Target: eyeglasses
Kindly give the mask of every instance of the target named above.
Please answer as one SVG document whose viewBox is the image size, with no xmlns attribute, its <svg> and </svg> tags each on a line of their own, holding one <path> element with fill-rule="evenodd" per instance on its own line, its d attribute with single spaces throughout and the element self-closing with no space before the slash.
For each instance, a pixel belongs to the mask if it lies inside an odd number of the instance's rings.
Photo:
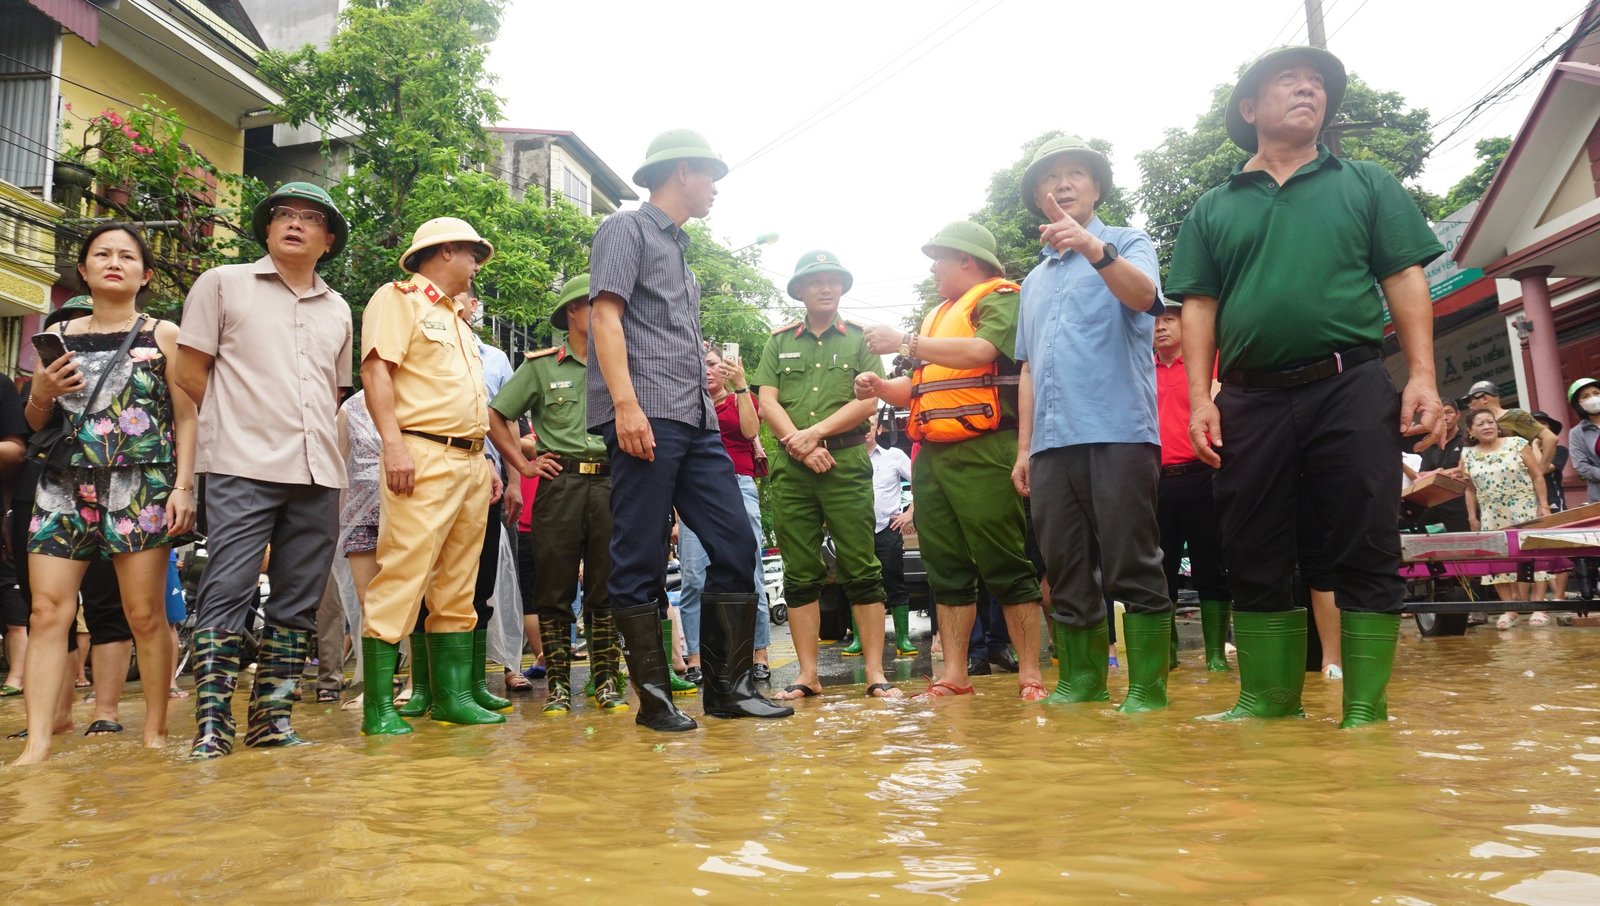
<svg viewBox="0 0 1600 906">
<path fill-rule="evenodd" d="M 276 206 L 271 209 L 271 216 L 273 221 L 283 221 L 300 220 L 310 226 L 321 227 L 326 225 L 327 217 L 323 212 L 312 210 L 303 210 L 286 206 Z"/>
</svg>

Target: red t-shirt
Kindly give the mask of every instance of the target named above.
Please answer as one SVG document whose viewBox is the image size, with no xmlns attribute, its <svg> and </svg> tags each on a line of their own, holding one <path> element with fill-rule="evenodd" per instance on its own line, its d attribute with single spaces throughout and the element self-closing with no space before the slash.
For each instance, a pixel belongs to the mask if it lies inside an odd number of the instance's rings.
<svg viewBox="0 0 1600 906">
<path fill-rule="evenodd" d="M 755 476 L 754 457 L 754 446 L 759 440 L 745 438 L 741 429 L 738 407 L 738 394 L 730 392 L 716 405 L 719 428 L 724 446 L 733 463 L 737 475 Z"/>
<path fill-rule="evenodd" d="M 539 477 L 529 478 L 525 476 L 518 476 L 521 482 L 522 498 L 522 508 L 518 520 L 518 529 L 522 532 L 531 532 L 531 517 L 534 500 L 540 481 Z"/>
<path fill-rule="evenodd" d="M 1155 360 L 1159 431 L 1161 447 L 1161 463 L 1163 467 L 1197 461 L 1189 435 L 1191 411 L 1188 393 L 1188 382 L 1182 356 L 1178 355 L 1170 365 L 1164 365 L 1158 355 Z"/>
</svg>

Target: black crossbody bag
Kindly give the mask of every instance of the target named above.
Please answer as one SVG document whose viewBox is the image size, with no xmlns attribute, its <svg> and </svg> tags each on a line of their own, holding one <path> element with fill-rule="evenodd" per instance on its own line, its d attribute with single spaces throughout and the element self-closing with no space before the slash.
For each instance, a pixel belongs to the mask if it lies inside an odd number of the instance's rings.
<svg viewBox="0 0 1600 906">
<path fill-rule="evenodd" d="M 147 316 L 141 314 L 124 338 L 117 352 L 100 376 L 86 402 L 85 412 L 73 417 L 64 416 L 59 408 L 50 423 L 32 433 L 25 455 L 25 461 L 35 461 L 50 469 L 70 468 L 73 454 L 78 443 L 77 435 L 87 414 L 87 407 L 95 401 L 110 374 L 128 354 L 131 346 L 147 320 Z"/>
</svg>

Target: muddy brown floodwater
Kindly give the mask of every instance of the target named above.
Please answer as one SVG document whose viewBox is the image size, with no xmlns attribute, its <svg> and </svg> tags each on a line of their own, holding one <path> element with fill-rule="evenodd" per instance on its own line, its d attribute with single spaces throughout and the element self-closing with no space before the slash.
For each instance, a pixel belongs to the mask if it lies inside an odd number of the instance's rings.
<svg viewBox="0 0 1600 906">
<path fill-rule="evenodd" d="M 1339 733 L 1339 684 L 1307 676 L 1307 721 L 1213 724 L 1189 720 L 1233 703 L 1236 675 L 1208 675 L 1190 666 L 1173 673 L 1170 711 L 1126 718 L 1099 704 L 1059 710 L 1017 702 L 1011 677 L 979 677 L 977 697 L 924 704 L 869 702 L 847 688 L 804 702 L 787 722 L 714 722 L 689 735 L 657 735 L 634 727 L 631 713 L 547 719 L 525 698 L 503 728 L 455 728 L 419 721 L 415 736 L 370 740 L 358 736 L 358 713 L 308 705 L 296 709 L 299 731 L 319 744 L 293 750 L 239 753 L 209 764 L 185 761 L 192 703 L 173 703 L 173 746 L 155 753 L 138 749 L 139 707 L 130 695 L 121 737 L 62 739 L 44 767 L 0 770 L 0 897 L 5 902 L 538 902 L 553 895 L 575 902 L 743 902 L 759 896 L 806 903 L 920 899 L 992 903 L 1103 902 L 1121 895 L 1135 902 L 1600 903 L 1600 631 L 1563 629 L 1402 640 L 1388 727 Z M 0 728 L 22 726 L 21 701 L 0 702 Z M 1113 700 L 1126 679 L 1113 672 Z"/>
</svg>

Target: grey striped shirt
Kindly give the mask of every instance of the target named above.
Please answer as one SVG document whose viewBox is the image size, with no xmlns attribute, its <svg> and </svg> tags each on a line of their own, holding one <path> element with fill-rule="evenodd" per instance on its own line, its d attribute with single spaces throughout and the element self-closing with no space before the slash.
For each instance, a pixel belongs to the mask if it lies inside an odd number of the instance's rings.
<svg viewBox="0 0 1600 906">
<path fill-rule="evenodd" d="M 634 392 L 646 417 L 675 420 L 714 431 L 718 429 L 715 410 L 704 389 L 704 365 L 699 306 L 701 290 L 683 255 L 691 238 L 662 210 L 646 201 L 639 209 L 614 213 L 600 225 L 593 240 L 590 257 L 591 300 L 607 291 L 625 300 L 622 323 Z M 591 432 L 616 418 L 615 407 L 599 366 L 587 371 L 587 424 Z M 589 361 L 598 363 L 592 331 L 589 340 Z"/>
</svg>

